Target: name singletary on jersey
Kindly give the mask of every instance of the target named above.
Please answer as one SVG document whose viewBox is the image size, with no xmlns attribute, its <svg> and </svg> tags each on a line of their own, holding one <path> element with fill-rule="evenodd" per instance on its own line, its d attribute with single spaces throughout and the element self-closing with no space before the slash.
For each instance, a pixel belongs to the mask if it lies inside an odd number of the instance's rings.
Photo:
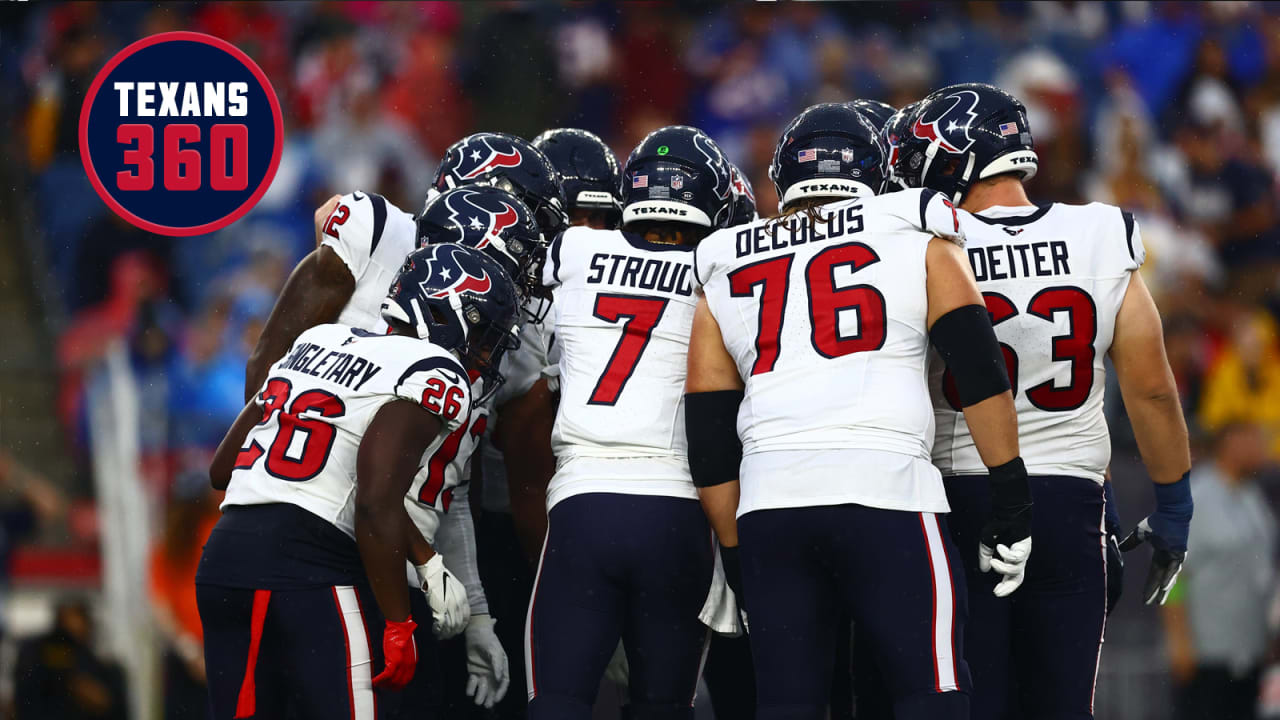
<svg viewBox="0 0 1280 720">
<path fill-rule="evenodd" d="M 1057 203 L 1041 207 L 994 207 L 975 215 L 961 213 L 961 225 L 967 237 L 966 251 L 987 306 L 1010 373 L 1018 419 L 1020 452 L 1030 474 L 1081 476 L 1102 482 L 1110 457 L 1110 439 L 1103 411 L 1105 376 L 1104 358 L 1114 337 L 1115 321 L 1132 276 L 1146 256 L 1134 217 L 1113 206 L 1097 203 L 1080 206 Z M 945 475 L 986 474 L 943 364 L 935 355 L 930 372 L 937 432 L 932 459 Z"/>
<path fill-rule="evenodd" d="M 934 430 L 926 376 L 928 349 L 925 257 L 928 244 L 935 235 L 961 240 L 956 211 L 941 195 L 929 190 L 911 190 L 884 196 L 850 199 L 782 218 L 761 220 L 714 233 L 697 248 L 697 278 L 746 387 L 738 418 L 738 432 L 743 444 L 739 516 L 756 509 L 854 503 L 891 509 L 939 512 L 948 509 L 939 474 L 929 462 Z"/>
</svg>

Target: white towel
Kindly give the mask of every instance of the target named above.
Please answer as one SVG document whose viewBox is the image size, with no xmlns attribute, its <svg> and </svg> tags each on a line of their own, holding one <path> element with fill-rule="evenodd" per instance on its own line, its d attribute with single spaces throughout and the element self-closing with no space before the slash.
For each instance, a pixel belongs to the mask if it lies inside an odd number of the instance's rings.
<svg viewBox="0 0 1280 720">
<path fill-rule="evenodd" d="M 727 585 L 717 542 L 714 562 L 713 579 L 704 605 L 699 615 L 699 620 L 714 632 L 731 637 L 738 637 L 743 634 L 745 627 L 734 593 Z"/>
</svg>

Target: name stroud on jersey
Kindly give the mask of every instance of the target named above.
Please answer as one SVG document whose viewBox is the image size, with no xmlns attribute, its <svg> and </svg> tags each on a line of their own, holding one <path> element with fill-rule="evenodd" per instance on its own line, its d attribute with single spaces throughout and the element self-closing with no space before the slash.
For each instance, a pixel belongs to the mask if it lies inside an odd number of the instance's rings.
<svg viewBox="0 0 1280 720">
<path fill-rule="evenodd" d="M 327 348 L 313 343 L 303 343 L 294 347 L 291 353 L 276 365 L 277 369 L 295 371 L 340 384 L 357 391 L 370 379 L 380 371 L 382 367 L 354 354 L 332 350 L 320 357 Z"/>
<path fill-rule="evenodd" d="M 673 293 L 682 296 L 692 296 L 693 288 L 689 278 L 692 267 L 687 259 L 674 261 L 604 253 L 595 253 L 590 262 L 591 273 L 585 281 L 590 284 L 614 284 Z M 621 274 L 615 281 L 620 264 L 624 262 Z"/>
<path fill-rule="evenodd" d="M 1000 280 L 1022 277 L 1048 277 L 1071 273 L 1068 264 L 1068 249 L 1065 241 L 1045 241 L 1013 245 L 998 245 L 968 248 L 968 255 L 977 281 Z M 1019 270 L 1018 258 L 1021 262 L 1021 274 Z M 1033 262 L 1029 262 L 1028 251 Z"/>
<path fill-rule="evenodd" d="M 830 211 L 817 213 L 817 222 L 811 222 L 809 213 L 792 215 L 785 223 L 780 220 L 756 224 L 748 226 L 736 234 L 736 252 L 738 259 L 751 254 L 785 249 L 789 247 L 836 238 L 848 234 L 857 233 L 863 231 L 863 219 L 860 213 L 862 205 L 854 205 Z M 786 229 L 786 237 L 780 237 L 780 229 Z"/>
</svg>

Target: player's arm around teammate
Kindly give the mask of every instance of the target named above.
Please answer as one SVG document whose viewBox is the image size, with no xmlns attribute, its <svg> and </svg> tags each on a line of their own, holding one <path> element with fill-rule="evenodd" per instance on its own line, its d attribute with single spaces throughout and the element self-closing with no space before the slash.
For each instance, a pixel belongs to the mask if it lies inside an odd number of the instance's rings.
<svg viewBox="0 0 1280 720">
<path fill-rule="evenodd" d="M 1013 592 L 1021 582 L 1031 550 L 1030 528 L 1032 507 L 1026 471 L 1019 455 L 1016 415 L 1004 365 L 991 325 L 971 270 L 958 244 L 934 237 L 926 253 L 929 330 L 933 343 L 955 371 L 966 418 L 974 430 L 975 442 L 993 480 L 992 514 L 984 526 L 981 565 L 1005 576 L 995 589 L 1000 597 Z M 736 433 L 736 416 L 743 394 L 743 383 L 704 298 L 695 313 L 690 343 L 688 375 L 686 385 L 686 417 L 691 471 L 705 512 L 718 536 L 727 580 L 740 598 L 741 580 L 737 559 L 737 531 L 735 518 L 739 493 L 737 470 L 742 448 Z"/>
<path fill-rule="evenodd" d="M 321 225 L 338 204 L 341 196 L 335 195 L 317 210 L 315 216 L 317 247 L 298 264 L 290 275 L 263 329 L 246 365 L 245 401 L 250 400 L 266 380 L 271 365 L 284 354 L 303 331 L 316 325 L 335 321 L 352 296 L 356 286 L 356 279 L 346 264 L 333 248 L 322 244 Z"/>
<path fill-rule="evenodd" d="M 1031 549 L 1031 500 L 1026 470 L 1019 453 L 1016 412 L 1002 355 L 971 268 L 958 244 L 938 238 L 931 239 L 926 256 L 928 307 L 928 324 L 931 342 L 955 374 L 962 407 L 980 455 L 991 475 L 992 511 L 982 530 L 979 565 L 984 572 L 992 569 L 1004 576 L 993 592 L 1002 597 L 1012 593 L 1021 584 Z"/>
<path fill-rule="evenodd" d="M 744 395 L 744 385 L 733 359 L 725 347 L 719 326 L 704 297 L 699 299 L 693 320 L 688 358 L 688 373 L 686 381 L 686 434 L 688 439 L 690 470 L 704 511 L 720 545 L 720 553 L 726 581 L 741 604 L 743 598 L 741 565 L 738 556 L 738 538 L 736 516 L 740 492 L 738 473 L 742 450 L 736 427 L 737 412 Z"/>
<path fill-rule="evenodd" d="M 1189 480 L 1190 460 L 1188 433 L 1180 405 L 1175 381 L 1167 359 L 1158 310 L 1140 274 L 1131 273 L 1129 285 L 1117 316 L 1110 354 L 1142 459 L 1154 484 L 1156 508 L 1121 544 L 1121 550 L 1130 550 L 1145 541 L 1152 543 L 1154 556 L 1142 590 L 1144 603 L 1164 602 L 1175 581 L 1186 553 L 1191 519 L 1194 508 Z"/>
</svg>

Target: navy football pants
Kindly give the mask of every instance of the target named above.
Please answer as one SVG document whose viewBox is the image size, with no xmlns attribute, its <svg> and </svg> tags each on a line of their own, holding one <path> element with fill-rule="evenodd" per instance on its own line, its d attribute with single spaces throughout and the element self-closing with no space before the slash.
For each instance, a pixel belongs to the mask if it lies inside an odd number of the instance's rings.
<svg viewBox="0 0 1280 720">
<path fill-rule="evenodd" d="M 298 590 L 255 590 L 198 584 L 197 601 L 205 636 L 204 645 L 212 719 L 252 718 L 256 720 L 281 720 L 287 717 L 311 720 L 376 720 L 379 711 L 370 680 L 382 667 L 381 641 L 383 621 L 370 591 L 346 586 Z"/>
<path fill-rule="evenodd" d="M 963 572 L 943 516 L 930 513 L 893 511 L 848 504 L 844 505 L 753 511 L 738 519 L 742 564 L 760 720 L 826 718 L 837 633 L 848 631 L 836 625 L 846 610 L 859 630 L 859 640 L 868 642 L 880 667 L 898 720 L 968 719 L 969 673 L 964 661 L 963 630 L 967 611 Z"/>
<path fill-rule="evenodd" d="M 697 500 L 657 496 L 587 493 L 562 500 L 550 511 L 548 533 L 529 607 L 525 658 L 530 702 L 528 715 L 531 720 L 570 720 L 589 717 L 604 670 L 621 637 L 630 667 L 630 710 L 632 719 L 693 718 L 692 703 L 710 632 L 697 618 L 709 590 L 713 565 L 711 531 Z"/>
<path fill-rule="evenodd" d="M 991 506 L 986 476 L 963 476 L 944 479 L 951 508 L 950 525 L 965 567 L 969 590 L 969 621 L 964 644 L 974 683 L 972 717 L 994 720 L 1092 719 L 1094 690 L 1104 631 L 1107 599 L 1106 547 L 1102 530 L 1104 507 L 1102 486 L 1090 479 L 1056 476 L 1030 477 L 1034 508 L 1032 552 L 1023 585 L 1009 598 L 1000 599 L 991 594 L 999 575 L 979 572 L 977 564 L 981 527 Z"/>
</svg>

